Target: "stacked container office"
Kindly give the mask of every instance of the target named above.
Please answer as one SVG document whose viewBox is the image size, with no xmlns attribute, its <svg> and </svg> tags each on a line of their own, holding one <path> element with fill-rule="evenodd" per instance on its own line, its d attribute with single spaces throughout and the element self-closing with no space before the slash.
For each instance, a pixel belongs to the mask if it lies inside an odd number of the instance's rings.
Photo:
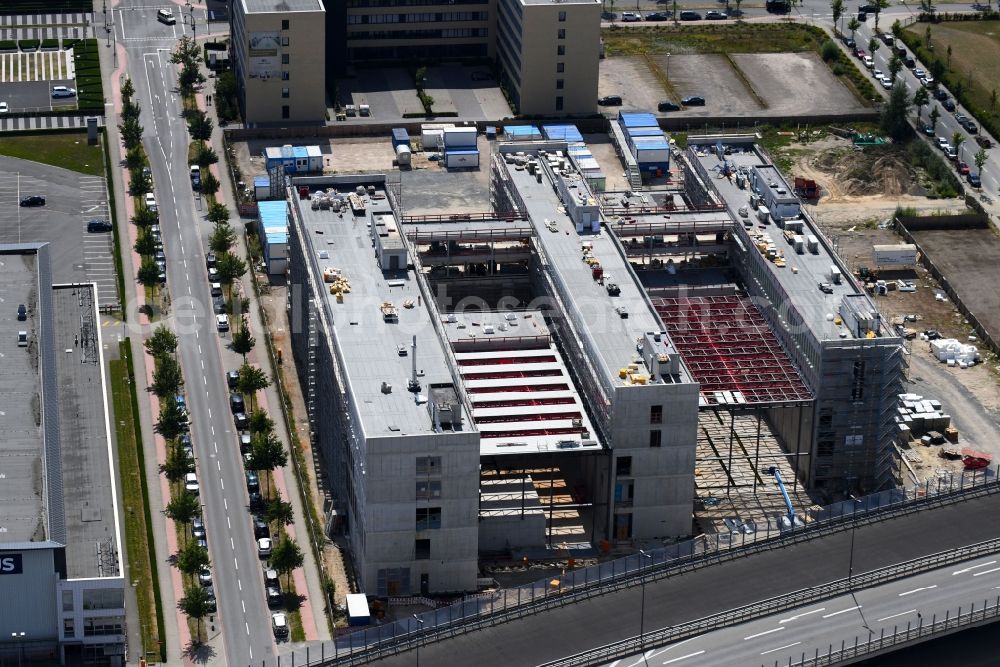
<svg viewBox="0 0 1000 667">
<path fill-rule="evenodd" d="M 323 155 L 319 145 L 303 146 L 284 145 L 275 147 L 268 147 L 264 148 L 265 165 L 268 171 L 276 167 L 282 167 L 286 173 L 314 173 L 323 171 Z"/>
<path fill-rule="evenodd" d="M 479 168 L 479 153 L 477 145 L 478 135 L 476 127 L 457 127 L 444 130 L 443 138 L 444 148 L 444 161 L 446 168 Z"/>
<path fill-rule="evenodd" d="M 537 141 L 542 139 L 542 134 L 538 127 L 533 125 L 510 125 L 504 127 L 504 132 L 507 139 L 511 141 Z"/>
<path fill-rule="evenodd" d="M 565 141 L 569 143 L 583 143 L 583 138 L 577 127 L 571 124 L 549 124 L 541 126 L 542 134 L 545 139 L 553 141 Z"/>
<path fill-rule="evenodd" d="M 627 140 L 629 149 L 638 164 L 640 171 L 657 175 L 665 174 L 669 169 L 670 148 L 669 141 L 660 127 L 656 118 L 652 113 L 638 112 L 621 112 L 618 121 Z"/>
<path fill-rule="evenodd" d="M 603 192 L 606 187 L 606 178 L 596 160 L 585 143 L 582 135 L 577 127 L 571 124 L 546 124 L 541 127 L 543 138 L 550 141 L 567 141 L 567 153 L 572 163 L 585 179 L 593 192 Z"/>
<path fill-rule="evenodd" d="M 284 200 L 258 202 L 259 222 L 259 232 L 262 246 L 264 261 L 268 275 L 280 275 L 285 273 L 287 269 L 288 253 L 288 203 Z"/>
</svg>

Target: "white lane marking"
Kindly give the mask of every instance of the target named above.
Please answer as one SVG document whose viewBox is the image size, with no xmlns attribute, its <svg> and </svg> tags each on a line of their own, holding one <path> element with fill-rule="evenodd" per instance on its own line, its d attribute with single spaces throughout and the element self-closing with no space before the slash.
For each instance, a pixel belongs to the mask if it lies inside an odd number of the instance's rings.
<svg viewBox="0 0 1000 667">
<path fill-rule="evenodd" d="M 234 563 L 235 569 L 239 570 L 238 569 L 238 562 L 236 558 L 234 556 Z M 228 517 L 227 518 L 228 520 Z"/>
<path fill-rule="evenodd" d="M 783 646 L 768 650 L 761 653 L 761 655 L 765 655 L 771 653 L 779 651 L 793 647 L 802 643 L 803 642 L 799 641 Z"/>
<path fill-rule="evenodd" d="M 877 619 L 876 622 L 880 622 L 906 615 L 913 613 L 917 611 L 915 608 L 910 610 L 906 611 L 885 617 Z"/>
<path fill-rule="evenodd" d="M 998 563 L 995 559 L 987 562 L 972 566 L 952 572 L 952 576 L 966 573 L 970 571 Z"/>
<path fill-rule="evenodd" d="M 204 384 L 207 386 L 207 377 L 203 377 Z"/>
<path fill-rule="evenodd" d="M 245 603 L 241 598 L 241 605 L 243 609 L 244 614 L 246 613 L 245 604 Z"/>
<path fill-rule="evenodd" d="M 202 348 L 199 343 L 198 348 L 199 354 L 202 354 L 203 352 Z"/>
<path fill-rule="evenodd" d="M 214 449 L 217 454 L 218 452 L 218 446 L 216 441 L 214 444 L 213 442 Z"/>
<path fill-rule="evenodd" d="M 926 590 L 937 588 L 937 585 L 930 585 L 932 586 L 922 587 L 898 594 L 899 598 L 905 596 Z M 978 576 L 977 574 L 973 576 Z M 980 574 L 986 574 L 985 573 Z"/>
<path fill-rule="evenodd" d="M 689 658 L 697 656 L 705 653 L 705 649 L 697 652 L 689 654 L 668 660 L 662 663 L 665 665 L 680 661 Z"/>
<path fill-rule="evenodd" d="M 241 581 L 238 577 L 237 583 L 238 583 L 239 590 L 242 591 L 242 586 Z"/>
<path fill-rule="evenodd" d="M 827 609 L 825 608 L 820 608 L 795 615 L 788 618 L 779 620 L 780 624 L 796 620 L 799 618 L 824 611 Z"/>
<path fill-rule="evenodd" d="M 230 530 L 231 528 L 231 523 L 230 518 L 227 514 L 227 526 Z M 238 563 L 237 566 L 238 568 Z M 235 562 L 235 559 L 234 560 Z"/>
<path fill-rule="evenodd" d="M 221 463 L 218 459 L 217 461 L 217 467 L 219 472 L 221 472 Z"/>
<path fill-rule="evenodd" d="M 208 414 L 210 420 L 212 417 L 211 411 L 212 410 L 208 409 Z"/>
<path fill-rule="evenodd" d="M 973 577 L 977 577 L 983 575 L 998 571 L 1000 571 L 1000 567 L 996 567 L 998 568 L 994 568 L 973 574 Z"/>
<path fill-rule="evenodd" d="M 849 608 L 829 614 L 823 615 L 822 618 L 829 618 L 834 616 L 852 611 L 858 609 L 862 608 L 861 604 L 853 607 Z"/>
<path fill-rule="evenodd" d="M 227 511 L 228 509 L 228 503 L 226 498 L 224 498 L 224 507 Z"/>
<path fill-rule="evenodd" d="M 224 481 L 221 477 L 220 479 L 220 485 L 224 491 Z"/>
<path fill-rule="evenodd" d="M 193 294 L 192 289 L 190 284 L 189 283 L 188 288 L 189 295 L 191 295 Z"/>
<path fill-rule="evenodd" d="M 245 623 L 246 629 L 246 631 L 249 637 L 250 634 L 250 632 L 249 628 L 248 623 Z"/>
<path fill-rule="evenodd" d="M 748 640 L 773 633 L 785 629 L 784 627 L 778 627 L 770 630 L 758 633 L 748 636 L 744 637 L 744 641 Z"/>
<path fill-rule="evenodd" d="M 234 551 L 235 549 L 235 545 L 234 540 L 231 536 L 231 547 Z"/>
<path fill-rule="evenodd" d="M 202 358 L 201 363 L 202 370 L 204 370 L 205 366 L 204 365 L 204 361 Z"/>
</svg>

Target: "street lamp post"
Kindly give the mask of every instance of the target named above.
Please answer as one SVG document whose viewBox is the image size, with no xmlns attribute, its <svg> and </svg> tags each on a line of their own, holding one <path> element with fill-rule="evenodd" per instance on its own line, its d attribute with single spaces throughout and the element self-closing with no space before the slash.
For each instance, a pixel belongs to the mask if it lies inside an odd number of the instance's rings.
<svg viewBox="0 0 1000 667">
<path fill-rule="evenodd" d="M 419 667 L 420 662 L 419 659 L 419 651 L 420 645 L 418 639 L 416 646 L 416 667 Z M 417 622 L 419 628 L 424 624 L 424 620 L 420 619 L 416 614 L 412 614 L 412 618 Z"/>
<path fill-rule="evenodd" d="M 641 575 L 644 568 L 643 559 L 652 561 L 652 555 L 640 549 L 638 553 L 640 557 L 640 570 L 641 592 L 640 619 L 640 649 L 643 654 L 643 659 L 646 663 L 644 644 L 644 625 L 645 603 L 645 578 Z"/>
</svg>

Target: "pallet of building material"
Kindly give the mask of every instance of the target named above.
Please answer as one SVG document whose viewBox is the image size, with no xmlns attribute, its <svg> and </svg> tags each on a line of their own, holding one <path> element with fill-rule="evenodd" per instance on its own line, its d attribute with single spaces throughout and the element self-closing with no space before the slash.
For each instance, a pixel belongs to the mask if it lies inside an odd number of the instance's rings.
<svg viewBox="0 0 1000 667">
<path fill-rule="evenodd" d="M 951 426 L 944 429 L 944 435 L 945 439 L 952 443 L 958 443 L 959 438 L 959 434 L 957 429 Z"/>
</svg>

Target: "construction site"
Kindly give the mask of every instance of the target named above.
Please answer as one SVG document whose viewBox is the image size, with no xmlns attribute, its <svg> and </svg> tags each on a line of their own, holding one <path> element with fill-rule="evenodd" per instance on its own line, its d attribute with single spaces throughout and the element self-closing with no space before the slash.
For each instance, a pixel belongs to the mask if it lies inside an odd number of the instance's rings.
<svg viewBox="0 0 1000 667">
<path fill-rule="evenodd" d="M 376 595 L 404 595 L 473 590 L 482 561 L 536 562 L 598 557 L 701 533 L 741 534 L 746 539 L 806 523 L 815 505 L 896 485 L 900 474 L 894 442 L 904 363 L 902 344 L 751 137 L 690 137 L 688 150 L 657 155 L 656 184 L 622 192 L 594 192 L 594 174 L 577 167 L 573 140 L 490 141 L 490 201 L 461 214 L 404 216 L 390 175 L 297 176 L 290 179 L 289 310 L 296 364 L 309 408 L 313 438 L 331 477 L 337 526 L 348 536 L 362 586 Z"/>
</svg>

